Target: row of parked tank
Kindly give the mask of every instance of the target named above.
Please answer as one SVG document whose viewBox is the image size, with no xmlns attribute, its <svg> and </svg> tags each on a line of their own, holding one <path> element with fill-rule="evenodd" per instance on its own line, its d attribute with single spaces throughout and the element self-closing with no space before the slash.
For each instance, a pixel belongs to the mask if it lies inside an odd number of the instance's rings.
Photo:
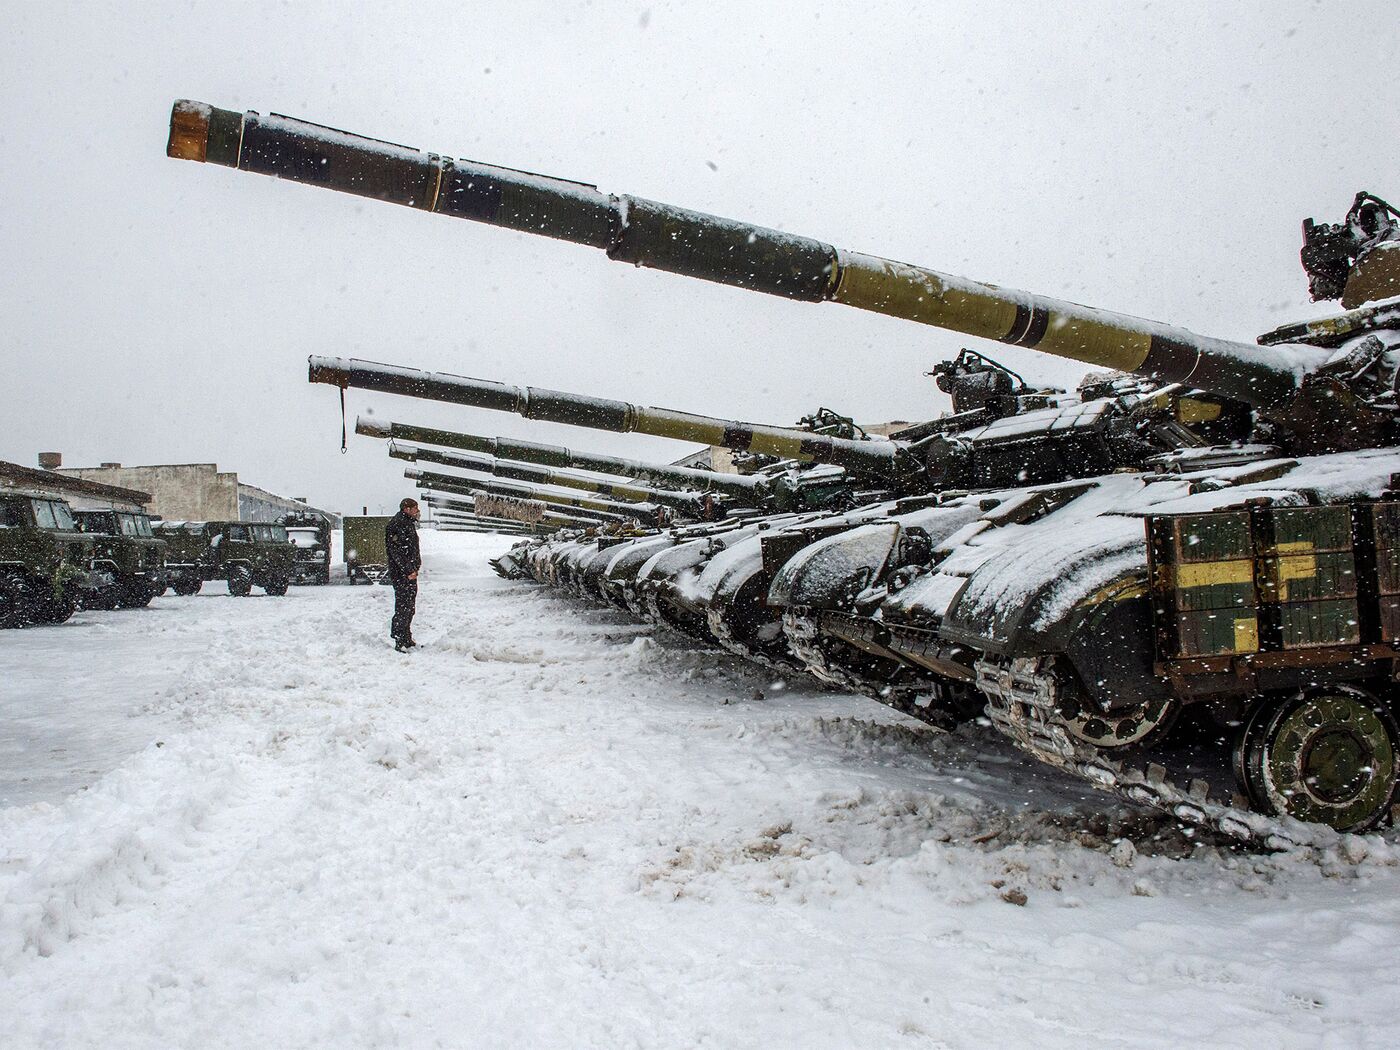
<svg viewBox="0 0 1400 1050">
<path fill-rule="evenodd" d="M 274 597 L 284 595 L 291 584 L 329 582 L 330 524 L 323 516 L 307 514 L 287 515 L 279 524 L 218 521 L 154 521 L 144 512 L 117 509 L 75 510 L 65 500 L 49 494 L 12 489 L 0 492 L 0 629 L 65 622 L 78 608 L 127 609 L 144 607 L 169 589 L 182 596 L 196 595 L 207 581 L 223 581 L 234 596 L 247 596 L 255 585 Z"/>
<path fill-rule="evenodd" d="M 497 561 L 502 574 L 541 581 L 675 627 L 768 666 L 800 670 L 944 725 L 981 717 L 1026 753 L 1133 801 L 1251 843 L 1301 842 L 1386 821 L 1400 780 L 1400 396 L 1400 214 L 1364 192 L 1340 224 L 1305 223 L 1302 258 L 1314 300 L 1341 299 L 1345 312 L 1280 328 L 1248 344 L 991 285 L 777 231 L 567 181 L 376 141 L 303 121 L 178 102 L 172 113 L 168 154 L 599 248 L 611 259 L 801 301 L 829 301 L 1097 366 L 1075 392 L 1034 388 L 989 358 L 967 350 L 934 370 L 954 410 L 882 439 L 825 410 L 792 427 L 769 426 L 361 361 L 312 358 L 310 380 L 520 415 L 531 419 L 722 446 L 740 454 L 741 475 L 692 470 L 401 423 L 360 422 L 358 431 L 384 438 L 437 505 L 483 527 L 511 500 L 533 537 Z"/>
</svg>

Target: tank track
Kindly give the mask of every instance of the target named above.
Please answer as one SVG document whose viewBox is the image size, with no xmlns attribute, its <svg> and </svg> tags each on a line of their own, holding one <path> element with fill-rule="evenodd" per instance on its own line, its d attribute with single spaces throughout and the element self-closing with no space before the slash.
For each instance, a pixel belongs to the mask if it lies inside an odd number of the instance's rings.
<svg viewBox="0 0 1400 1050">
<path fill-rule="evenodd" d="M 714 638 L 723 649 L 729 652 L 780 674 L 791 674 L 804 668 L 798 659 L 785 660 L 774 658 L 751 648 L 735 636 L 722 616 L 716 615 L 713 608 L 707 612 L 707 623 Z"/>
<path fill-rule="evenodd" d="M 783 618 L 783 630 L 788 640 L 789 647 L 808 672 L 826 684 L 878 699 L 884 700 L 867 680 L 846 670 L 830 659 L 822 644 L 823 640 L 817 623 L 808 617 L 785 611 Z"/>
<path fill-rule="evenodd" d="M 871 698 L 895 710 L 945 731 L 952 731 L 965 716 L 944 708 L 931 691 L 880 685 L 843 667 L 831 658 L 824 647 L 823 635 L 819 623 L 808 617 L 788 611 L 783 616 L 783 628 L 790 649 L 808 672 L 823 683 Z"/>
<path fill-rule="evenodd" d="M 1313 829 L 1296 821 L 1280 819 L 1250 810 L 1242 796 L 1227 801 L 1211 797 L 1209 783 L 1195 778 L 1184 785 L 1171 779 L 1165 766 L 1144 760 L 1137 764 L 1138 754 L 1129 754 L 1123 760 L 1072 737 L 1061 714 L 1060 682 L 1054 671 L 1054 657 L 979 659 L 975 665 L 978 689 L 987 697 L 986 713 L 995 727 L 1022 750 L 1045 763 L 1078 776 L 1097 789 L 1115 794 L 1132 803 L 1158 809 L 1185 823 L 1257 848 L 1283 850 L 1322 844 L 1321 838 L 1335 836 L 1334 832 Z"/>
</svg>

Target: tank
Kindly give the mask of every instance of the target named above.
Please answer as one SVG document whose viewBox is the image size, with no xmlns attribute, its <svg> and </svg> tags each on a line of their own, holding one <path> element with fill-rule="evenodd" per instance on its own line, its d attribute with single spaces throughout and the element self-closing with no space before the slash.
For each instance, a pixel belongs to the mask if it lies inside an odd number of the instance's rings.
<svg viewBox="0 0 1400 1050">
<path fill-rule="evenodd" d="M 847 512 L 829 536 L 785 526 L 761 544 L 770 607 L 779 608 L 794 651 L 818 674 L 827 642 L 863 651 L 900 674 L 902 696 L 926 687 L 931 709 L 948 710 L 969 697 L 1017 747 L 1094 785 L 1224 835 L 1265 846 L 1324 840 L 1329 832 L 1367 830 L 1388 817 L 1400 769 L 1393 666 L 1400 656 L 1400 455 L 1396 447 L 1400 328 L 1400 223 L 1386 202 L 1362 193 L 1339 225 L 1305 222 L 1302 258 L 1315 300 L 1341 299 L 1346 312 L 1279 328 L 1250 343 L 1204 336 L 1179 328 L 834 247 L 825 242 L 547 177 L 411 150 L 295 121 L 179 103 L 172 117 L 171 156 L 204 160 L 602 249 L 612 259 L 801 301 L 837 303 L 1115 371 L 1114 384 L 1146 383 L 1133 395 L 1146 414 L 1124 420 L 1140 437 L 1169 447 L 1004 483 L 1000 471 L 977 473 L 964 487 L 929 462 L 966 465 L 964 434 L 937 426 L 891 446 L 881 471 L 859 450 L 823 444 L 817 456 L 787 440 L 778 455 L 820 460 L 876 475 L 899 495 L 922 489 L 924 505 L 898 501 Z M 518 387 L 494 391 L 502 408 L 536 418 L 587 420 L 629 430 L 628 405 L 609 401 L 592 414 Z M 1014 416 L 987 424 L 1040 453 L 1054 443 L 1054 432 Z M 713 431 L 662 414 L 654 425 L 711 444 Z M 1079 417 L 1100 411 L 1103 398 L 1080 396 Z M 428 395 L 457 401 L 455 378 Z"/>
</svg>

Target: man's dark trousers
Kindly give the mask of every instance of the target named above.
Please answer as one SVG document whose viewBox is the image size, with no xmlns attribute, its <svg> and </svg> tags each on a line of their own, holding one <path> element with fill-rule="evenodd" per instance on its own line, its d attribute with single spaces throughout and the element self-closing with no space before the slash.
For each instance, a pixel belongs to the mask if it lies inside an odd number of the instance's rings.
<svg viewBox="0 0 1400 1050">
<path fill-rule="evenodd" d="M 418 589 L 417 580 L 399 579 L 393 581 L 395 600 L 394 613 L 391 622 L 391 635 L 397 642 L 408 642 L 411 638 L 411 627 L 416 605 L 416 597 Z"/>
</svg>

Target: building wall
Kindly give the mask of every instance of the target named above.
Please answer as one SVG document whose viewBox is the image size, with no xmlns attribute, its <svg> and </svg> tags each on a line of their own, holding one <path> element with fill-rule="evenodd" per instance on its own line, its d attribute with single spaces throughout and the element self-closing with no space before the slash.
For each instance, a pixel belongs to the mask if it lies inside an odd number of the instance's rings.
<svg viewBox="0 0 1400 1050">
<path fill-rule="evenodd" d="M 139 489 L 150 493 L 153 498 L 147 512 L 169 520 L 238 520 L 239 512 L 237 475 L 231 472 L 220 472 L 214 463 L 118 467 L 62 468 L 61 473 L 101 483 Z"/>
</svg>

